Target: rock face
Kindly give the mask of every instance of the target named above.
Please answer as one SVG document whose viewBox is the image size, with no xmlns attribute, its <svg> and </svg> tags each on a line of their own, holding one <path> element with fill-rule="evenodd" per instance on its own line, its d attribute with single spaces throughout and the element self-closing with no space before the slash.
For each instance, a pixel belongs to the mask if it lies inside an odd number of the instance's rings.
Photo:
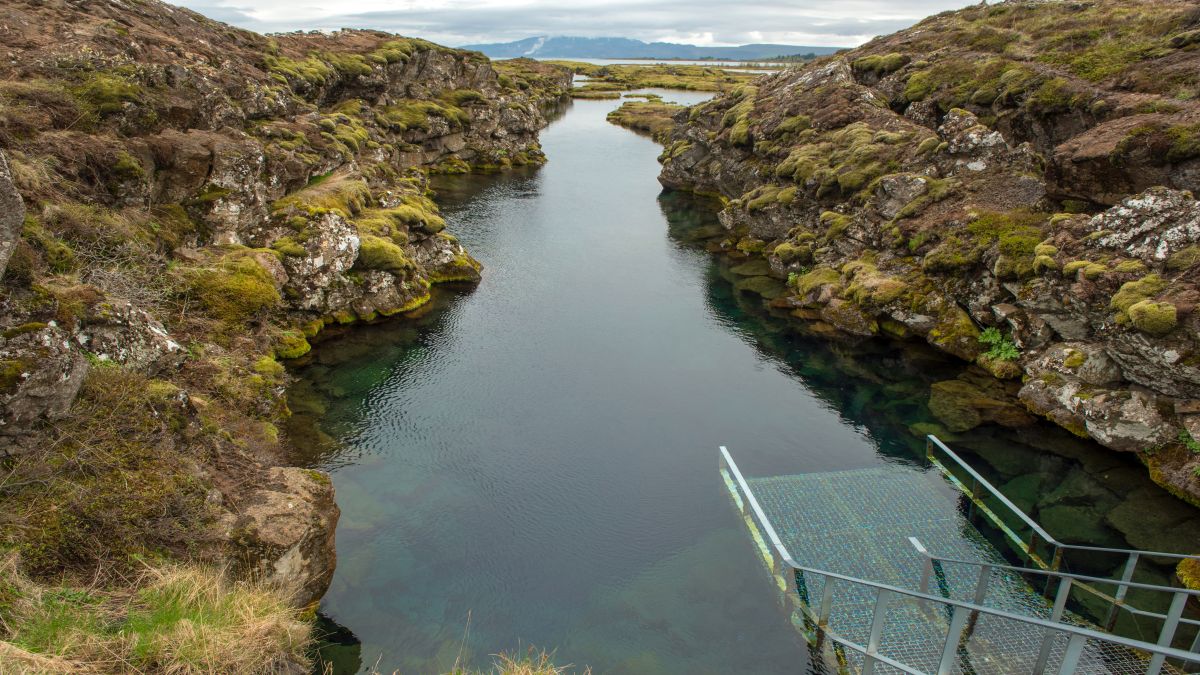
<svg viewBox="0 0 1200 675">
<path fill-rule="evenodd" d="M 0 151 L 0 277 L 2 277 L 12 253 L 20 238 L 25 214 L 24 204 L 12 180 L 11 168 L 4 153 Z"/>
<path fill-rule="evenodd" d="M 95 548 L 60 557 L 64 566 L 129 558 L 130 547 L 236 559 L 243 570 L 272 579 L 304 606 L 321 597 L 334 569 L 333 533 L 338 514 L 327 475 L 285 467 L 288 447 L 278 428 L 288 416 L 282 360 L 302 356 L 321 328 L 410 311 L 428 301 L 434 283 L 479 282 L 481 267 L 445 228 L 428 185 L 429 174 L 503 169 L 544 162 L 536 135 L 572 84 L 569 70 L 521 59 L 494 65 L 481 55 L 371 30 L 265 36 L 229 27 L 157 0 L 17 0 L 0 8 L 0 154 L 0 455 L 21 455 L 10 481 L 29 488 L 6 491 L 0 546 L 45 553 L 24 531 L 10 523 L 40 517 L 45 484 L 77 496 L 50 505 L 66 528 L 86 528 Z M 56 455 L 57 447 L 79 451 L 80 439 L 66 438 L 82 405 L 104 398 L 86 385 L 98 374 L 136 389 L 143 406 L 129 421 L 129 454 L 115 438 L 94 440 L 113 466 L 78 472 Z M 110 552 L 95 500 L 105 499 L 104 514 L 120 514 L 124 499 L 161 517 L 144 540 Z M 148 482 L 188 489 L 127 489 L 129 471 L 155 472 Z M 40 571 L 54 572 L 54 556 L 40 557 Z"/>
<path fill-rule="evenodd" d="M 1191 2 L 1130 2 L 1048 3 L 1011 1 L 946 13 L 848 52 L 770 76 L 679 115 L 661 159 L 663 186 L 720 196 L 726 235 L 713 247 L 740 256 L 765 256 L 776 279 L 788 281 L 788 292 L 769 301 L 807 320 L 820 320 L 847 334 L 921 339 L 1004 380 L 1022 380 L 997 392 L 976 382 L 951 381 L 935 385 L 932 407 L 952 430 L 990 422 L 1015 426 L 1030 423 L 1029 410 L 1117 451 L 1141 453 L 1159 483 L 1193 500 L 1200 499 L 1200 447 L 1188 426 L 1200 392 L 1200 205 L 1191 191 L 1200 188 L 1200 106 L 1178 93 L 1200 91 L 1200 54 L 1189 46 L 1200 20 Z M 1069 45 L 1056 27 L 1068 25 L 1119 41 L 1146 40 L 1156 48 L 1098 63 L 1099 44 Z"/>
<path fill-rule="evenodd" d="M 336 565 L 334 534 L 339 512 L 334 500 L 334 492 L 328 476 L 319 472 L 300 469 L 276 467 L 268 471 L 266 484 L 255 490 L 247 500 L 243 511 L 232 521 L 230 537 L 235 544 L 237 557 L 246 564 L 255 576 L 279 586 L 297 606 L 306 607 L 318 601 L 328 587 Z"/>
</svg>

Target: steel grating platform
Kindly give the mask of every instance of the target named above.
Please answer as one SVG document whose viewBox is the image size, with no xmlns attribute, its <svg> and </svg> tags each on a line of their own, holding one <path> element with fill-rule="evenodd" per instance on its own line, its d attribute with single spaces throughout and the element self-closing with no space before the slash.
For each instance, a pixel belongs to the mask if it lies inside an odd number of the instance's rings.
<svg viewBox="0 0 1200 675">
<path fill-rule="evenodd" d="M 746 482 L 792 559 L 802 566 L 914 590 L 921 588 L 925 560 L 908 539 L 915 536 L 933 555 L 983 563 L 1006 564 L 1001 555 L 967 519 L 940 474 L 898 466 L 887 466 L 859 470 L 753 478 Z M 981 675 L 1034 672 L 1046 633 L 1021 621 L 982 614 L 959 649 L 958 660 L 949 672 Z M 930 606 L 913 598 L 899 597 L 888 606 L 879 652 L 920 672 L 936 672 L 950 621 L 946 606 Z M 928 593 L 1024 615 L 1049 618 L 1052 605 L 1014 573 L 993 570 L 985 597 L 976 597 L 979 567 L 958 570 L 938 568 L 928 581 Z M 834 632 L 860 644 L 868 644 L 877 594 L 872 588 L 836 581 L 828 627 Z M 1106 643 L 1088 642 L 1075 673 L 1116 674 L 1146 672 L 1146 655 Z M 816 605 L 822 597 L 826 577 L 808 574 L 802 578 L 800 592 L 807 604 Z M 1044 672 L 1056 672 L 1068 645 L 1065 635 L 1052 640 Z M 838 653 L 842 667 L 857 672 L 863 664 L 858 653 Z M 765 543 L 750 518 L 745 520 L 765 554 Z M 740 508 L 743 501 L 728 476 L 725 481 Z M 903 672 L 880 663 L 874 673 Z M 1071 615 L 1063 620 L 1086 627 L 1087 623 Z"/>
</svg>

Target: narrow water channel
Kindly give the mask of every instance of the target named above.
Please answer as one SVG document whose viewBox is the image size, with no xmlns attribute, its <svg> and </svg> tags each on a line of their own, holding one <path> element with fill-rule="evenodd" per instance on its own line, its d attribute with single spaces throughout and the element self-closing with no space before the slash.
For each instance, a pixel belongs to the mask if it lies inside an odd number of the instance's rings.
<svg viewBox="0 0 1200 675">
<path fill-rule="evenodd" d="M 458 663 L 486 667 L 492 654 L 535 646 L 556 650 L 556 663 L 592 666 L 594 673 L 803 673 L 808 657 L 733 510 L 717 472 L 717 446 L 729 445 L 748 474 L 800 473 L 919 461 L 930 382 L 957 376 L 965 368 L 919 345 L 845 344 L 803 334 L 766 314 L 757 298 L 735 291 L 729 269 L 691 241 L 691 233 L 715 224 L 711 208 L 681 195 L 660 195 L 656 144 L 604 121 L 618 101 L 578 101 L 542 135 L 550 163 L 533 172 L 442 180 L 438 195 L 451 230 L 486 265 L 483 284 L 471 292 L 442 291 L 421 318 L 358 328 L 317 347 L 291 393 L 297 440 L 308 441 L 307 463 L 332 470 L 343 517 L 338 530 L 338 572 L 320 610 L 338 630 L 323 653 L 341 674 L 367 667 L 415 673 L 447 672 Z M 1083 442 L 1047 424 L 1020 433 L 985 427 L 955 439 L 1032 509 L 1061 513 L 1056 535 L 1079 542 L 1124 546 L 1129 536 L 1111 514 L 1137 496 L 1136 509 L 1163 513 L 1147 541 L 1168 549 L 1196 543 L 1200 525 L 1194 511 L 1152 485 L 1136 462 Z M 691 104 L 705 96 L 666 91 L 667 98 Z"/>
</svg>

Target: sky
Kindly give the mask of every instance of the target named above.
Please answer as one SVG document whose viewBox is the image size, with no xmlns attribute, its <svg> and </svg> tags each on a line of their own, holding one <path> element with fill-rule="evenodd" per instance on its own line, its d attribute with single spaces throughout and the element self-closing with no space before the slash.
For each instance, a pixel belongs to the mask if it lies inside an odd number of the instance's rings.
<svg viewBox="0 0 1200 675">
<path fill-rule="evenodd" d="M 857 46 L 876 35 L 894 32 L 934 13 L 977 3 L 973 0 L 705 0 L 169 0 L 221 21 L 260 32 L 344 28 L 373 28 L 426 39 L 452 46 L 477 43 L 505 42 L 536 36 L 626 37 L 644 40 L 715 46 L 763 43 L 841 47 Z"/>
</svg>

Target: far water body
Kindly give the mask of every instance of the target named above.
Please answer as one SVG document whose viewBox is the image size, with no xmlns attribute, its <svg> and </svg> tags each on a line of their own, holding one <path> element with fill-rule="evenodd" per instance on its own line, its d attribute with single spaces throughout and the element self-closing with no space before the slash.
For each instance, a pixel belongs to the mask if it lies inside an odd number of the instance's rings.
<svg viewBox="0 0 1200 675">
<path fill-rule="evenodd" d="M 735 291 L 729 267 L 695 244 L 693 234 L 716 227 L 712 205 L 677 194 L 660 195 L 656 143 L 604 120 L 620 101 L 575 101 L 541 136 L 550 163 L 539 169 L 493 176 L 445 178 L 436 187 L 449 228 L 484 265 L 484 282 L 472 290 L 441 289 L 421 317 L 357 328 L 317 346 L 292 391 L 294 439 L 311 446 L 307 464 L 332 470 L 342 515 L 338 530 L 338 570 L 320 610 L 331 633 L 321 655 L 341 674 L 374 667 L 384 672 L 440 673 L 461 665 L 486 669 L 493 654 L 536 646 L 554 651 L 557 664 L 587 665 L 599 673 L 805 673 L 808 652 L 789 621 L 719 478 L 717 447 L 725 444 L 751 476 L 862 468 L 891 463 L 919 465 L 923 445 L 911 426 L 932 421 L 927 408 L 930 381 L 955 377 L 965 368 L 921 345 L 830 342 L 768 315 L 758 297 Z M 1200 524 L 1194 511 L 1155 487 L 1137 464 L 1043 423 L 1020 433 L 985 427 L 955 439 L 997 483 L 1021 488 L 1029 509 L 1073 509 L 1052 534 L 1101 545 L 1127 545 L 1124 533 L 1106 520 L 1136 494 L 1138 509 L 1166 513 L 1160 524 L 1146 523 L 1160 549 L 1195 543 Z M 666 99 L 692 105 L 708 95 L 659 91 Z"/>
</svg>

